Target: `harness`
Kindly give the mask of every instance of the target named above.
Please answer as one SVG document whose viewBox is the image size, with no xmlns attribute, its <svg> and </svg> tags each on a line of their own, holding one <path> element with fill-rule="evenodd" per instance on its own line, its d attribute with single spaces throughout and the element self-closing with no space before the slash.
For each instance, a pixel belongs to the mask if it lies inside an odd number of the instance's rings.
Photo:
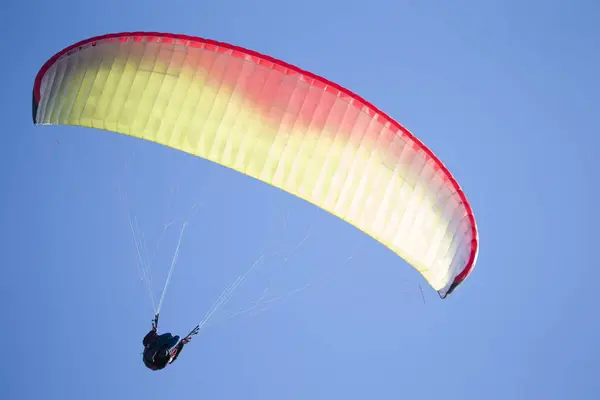
<svg viewBox="0 0 600 400">
<path fill-rule="evenodd" d="M 143 362 L 149 369 L 154 370 L 159 370 L 165 368 L 168 364 L 170 360 L 171 352 L 166 348 L 155 348 L 156 340 L 145 347 L 143 354 Z"/>
</svg>

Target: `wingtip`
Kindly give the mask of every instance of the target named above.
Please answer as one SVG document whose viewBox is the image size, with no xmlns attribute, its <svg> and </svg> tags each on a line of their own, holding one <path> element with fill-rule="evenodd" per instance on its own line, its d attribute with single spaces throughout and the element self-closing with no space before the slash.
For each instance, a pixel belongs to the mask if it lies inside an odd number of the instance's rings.
<svg viewBox="0 0 600 400">
<path fill-rule="evenodd" d="M 32 94 L 32 121 L 34 125 L 37 125 L 37 113 L 39 104 L 38 103 L 35 98 L 35 94 L 33 92 Z"/>
</svg>

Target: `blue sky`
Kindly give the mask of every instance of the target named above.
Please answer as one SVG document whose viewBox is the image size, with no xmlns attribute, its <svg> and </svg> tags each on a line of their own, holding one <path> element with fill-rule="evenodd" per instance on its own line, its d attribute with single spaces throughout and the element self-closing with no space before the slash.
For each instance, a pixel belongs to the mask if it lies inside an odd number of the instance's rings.
<svg viewBox="0 0 600 400">
<path fill-rule="evenodd" d="M 597 190 L 598 102 L 600 64 L 598 54 L 600 3 L 592 1 L 380 1 L 360 2 L 308 0 L 297 4 L 272 1 L 127 1 L 82 2 L 56 0 L 49 2 L 8 2 L 0 16 L 5 56 L 0 66 L 3 144 L 0 148 L 2 274 L 0 296 L 4 309 L 0 339 L 6 346 L 0 372 L 0 389 L 5 399 L 129 399 L 133 398 L 288 399 L 594 399 L 600 389 L 600 321 L 594 289 L 599 278 Z M 66 127 L 34 127 L 31 122 L 31 91 L 36 72 L 53 53 L 74 42 L 94 35 L 131 30 L 161 31 L 201 36 L 251 48 L 308 69 L 355 91 L 397 119 L 428 145 L 457 177 L 473 207 L 480 231 L 481 247 L 478 263 L 471 277 L 447 299 L 442 301 L 414 270 L 382 246 L 324 212 L 282 192 L 191 156 L 105 132 Z M 141 339 L 150 326 L 152 307 L 136 267 L 136 254 L 127 220 L 128 213 L 135 215 L 152 255 L 166 223 L 175 221 L 165 234 L 153 266 L 155 292 L 159 292 L 182 224 L 197 203 L 200 211 L 190 220 L 161 317 L 161 327 L 183 335 L 198 322 L 226 285 L 248 269 L 264 251 L 269 255 L 172 366 L 156 374 L 141 363 Z M 251 307 L 264 292 L 264 299 L 285 295 L 308 284 L 308 289 L 227 320 L 234 311 Z"/>
</svg>

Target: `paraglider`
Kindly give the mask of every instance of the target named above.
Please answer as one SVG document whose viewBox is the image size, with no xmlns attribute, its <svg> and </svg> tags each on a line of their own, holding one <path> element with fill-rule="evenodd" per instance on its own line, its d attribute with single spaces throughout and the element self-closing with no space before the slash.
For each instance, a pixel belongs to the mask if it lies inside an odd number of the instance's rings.
<svg viewBox="0 0 600 400">
<path fill-rule="evenodd" d="M 95 37 L 78 42 L 57 53 L 45 63 L 36 76 L 33 89 L 32 114 L 34 124 L 69 125 L 96 128 L 153 142 L 206 159 L 281 189 L 331 213 L 381 243 L 416 269 L 442 298 L 446 298 L 470 275 L 477 260 L 479 239 L 474 215 L 463 191 L 446 166 L 418 139 L 399 123 L 364 99 L 335 83 L 277 59 L 233 45 L 196 37 L 167 33 L 143 32 L 124 32 Z M 177 336 L 165 336 L 166 344 L 172 344 Z"/>
<path fill-rule="evenodd" d="M 174 362 L 179 356 L 185 344 L 191 342 L 191 337 L 198 332 L 198 326 L 183 339 L 181 341 L 179 336 L 174 336 L 169 332 L 159 335 L 158 332 L 158 314 L 153 322 L 151 330 L 145 335 L 142 342 L 144 347 L 143 356 L 143 361 L 147 368 L 155 371 L 164 369 L 168 365 Z"/>
</svg>

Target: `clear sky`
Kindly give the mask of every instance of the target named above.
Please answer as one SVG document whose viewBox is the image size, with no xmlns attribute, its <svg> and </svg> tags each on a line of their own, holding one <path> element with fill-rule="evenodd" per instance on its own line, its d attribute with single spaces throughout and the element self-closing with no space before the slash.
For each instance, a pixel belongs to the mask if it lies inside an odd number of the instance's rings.
<svg viewBox="0 0 600 400">
<path fill-rule="evenodd" d="M 600 388 L 600 315 L 594 290 L 600 277 L 598 258 L 598 123 L 600 3 L 596 1 L 325 1 L 105 1 L 99 2 L 64 0 L 24 2 L 7 1 L 0 14 L 4 50 L 0 70 L 3 139 L 0 160 L 2 273 L 0 299 L 4 309 L 0 332 L 4 355 L 0 373 L 2 399 L 147 399 L 160 398 L 237 399 L 596 399 Z M 200 36 L 236 44 L 279 58 L 332 80 L 368 99 L 408 128 L 439 156 L 464 188 L 479 224 L 481 248 L 475 271 L 455 293 L 443 301 L 411 267 L 382 246 L 336 218 L 289 195 L 208 162 L 178 152 L 114 134 L 81 128 L 33 127 L 31 120 L 31 94 L 35 73 L 50 56 L 71 43 L 99 34 L 133 30 L 161 31 Z M 154 291 L 158 297 L 183 223 L 196 203 L 200 205 L 186 232 L 161 317 L 161 328 L 183 335 L 199 322 L 222 290 L 265 252 L 266 258 L 172 366 L 156 374 L 141 363 L 141 339 L 151 326 L 152 306 L 136 266 L 136 253 L 127 215 L 135 215 L 153 262 Z M 255 310 L 229 318 L 235 311 L 252 307 L 262 298 Z M 174 221 L 156 247 L 166 223 Z"/>
</svg>

